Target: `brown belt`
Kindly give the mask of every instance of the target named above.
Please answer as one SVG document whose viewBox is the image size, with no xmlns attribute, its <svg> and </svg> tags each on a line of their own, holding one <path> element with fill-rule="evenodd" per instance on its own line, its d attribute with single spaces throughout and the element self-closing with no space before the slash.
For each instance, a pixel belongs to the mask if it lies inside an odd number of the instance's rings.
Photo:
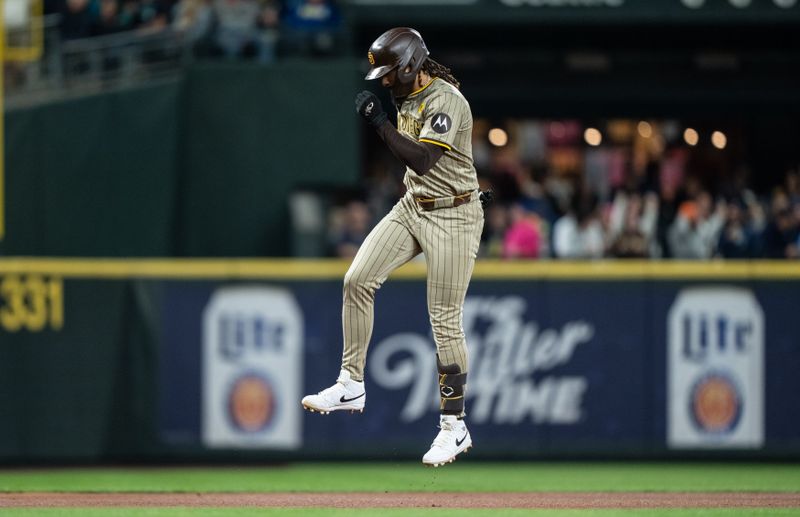
<svg viewBox="0 0 800 517">
<path fill-rule="evenodd" d="M 463 194 L 457 195 L 450 198 L 432 198 L 414 197 L 419 206 L 424 210 L 433 210 L 438 208 L 457 207 L 467 203 L 471 200 L 473 192 L 468 192 Z M 449 200 L 453 200 L 450 204 Z"/>
</svg>

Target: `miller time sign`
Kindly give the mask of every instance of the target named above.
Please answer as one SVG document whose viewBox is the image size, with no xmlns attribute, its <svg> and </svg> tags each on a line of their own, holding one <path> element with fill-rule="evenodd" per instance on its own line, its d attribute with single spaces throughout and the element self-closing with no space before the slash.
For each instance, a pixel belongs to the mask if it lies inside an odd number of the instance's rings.
<svg viewBox="0 0 800 517">
<path fill-rule="evenodd" d="M 764 314 L 752 291 L 743 288 L 722 286 L 689 288 L 680 292 L 669 312 L 667 364 L 668 393 L 667 416 L 668 427 L 667 441 L 670 448 L 760 448 L 764 440 Z"/>
<path fill-rule="evenodd" d="M 463 321 L 470 357 L 466 394 L 470 422 L 478 424 L 517 425 L 526 423 L 562 425 L 578 424 L 585 416 L 584 400 L 590 384 L 584 375 L 559 372 L 559 367 L 569 365 L 578 350 L 591 345 L 595 333 L 594 324 L 581 320 L 569 321 L 557 328 L 542 327 L 536 321 L 526 321 L 527 301 L 520 297 L 468 296 L 464 303 Z M 370 353 L 368 373 L 378 385 L 387 390 L 407 392 L 406 400 L 400 410 L 400 419 L 404 422 L 415 422 L 439 407 L 439 397 L 437 384 L 435 346 L 429 336 L 406 332 L 392 335 L 375 344 Z"/>
</svg>

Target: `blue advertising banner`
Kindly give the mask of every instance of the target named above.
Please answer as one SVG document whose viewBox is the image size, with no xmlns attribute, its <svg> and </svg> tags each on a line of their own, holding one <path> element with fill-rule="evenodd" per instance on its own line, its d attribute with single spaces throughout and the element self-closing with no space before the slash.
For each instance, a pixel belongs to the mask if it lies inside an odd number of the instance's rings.
<svg viewBox="0 0 800 517">
<path fill-rule="evenodd" d="M 154 459 L 211 459 L 418 458 L 432 442 L 438 421 L 435 351 L 426 308 L 424 264 L 413 263 L 398 270 L 377 294 L 374 329 L 366 364 L 367 405 L 364 414 L 313 414 L 302 411 L 301 396 L 329 387 L 338 375 L 342 351 L 342 280 L 348 264 L 335 261 L 285 261 L 0 259 L 0 458 L 11 461 Z M 473 455 L 490 458 L 595 457 L 697 457 L 800 458 L 800 318 L 800 265 L 796 262 L 486 262 L 478 262 L 464 306 L 463 321 L 470 353 L 467 390 L 467 419 L 475 446 Z"/>
<path fill-rule="evenodd" d="M 477 455 L 528 457 L 547 455 L 625 454 L 643 455 L 702 450 L 800 450 L 798 404 L 785 394 L 799 392 L 797 338 L 800 295 L 777 282 L 614 281 L 556 280 L 474 280 L 464 304 L 463 323 L 470 353 L 467 399 L 467 416 Z M 165 441 L 174 444 L 199 444 L 211 448 L 250 448 L 318 456 L 403 457 L 421 454 L 435 435 L 438 411 L 435 353 L 425 302 L 425 282 L 419 279 L 389 281 L 377 294 L 374 330 L 366 365 L 367 405 L 364 414 L 304 414 L 299 402 L 303 394 L 316 392 L 334 383 L 341 361 L 341 281 L 163 282 L 160 430 Z M 220 368 L 231 361 L 231 349 L 238 350 L 238 367 Z M 225 439 L 209 439 L 217 432 Z"/>
</svg>

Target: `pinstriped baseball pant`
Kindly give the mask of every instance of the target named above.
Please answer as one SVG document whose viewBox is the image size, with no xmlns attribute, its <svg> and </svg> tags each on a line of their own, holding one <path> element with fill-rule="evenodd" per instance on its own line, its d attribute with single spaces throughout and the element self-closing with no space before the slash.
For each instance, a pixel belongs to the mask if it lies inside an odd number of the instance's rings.
<svg viewBox="0 0 800 517">
<path fill-rule="evenodd" d="M 463 304 L 477 253 L 484 221 L 482 206 L 477 198 L 461 206 L 425 211 L 420 208 L 408 192 L 369 234 L 357 253 L 344 279 L 342 320 L 344 343 L 342 367 L 356 380 L 363 380 L 366 355 L 373 328 L 375 294 L 390 273 L 422 252 L 425 256 L 427 267 L 427 301 L 429 316 L 438 355 L 443 364 L 457 364 L 463 373 L 468 371 L 467 349 L 462 323 Z"/>
</svg>

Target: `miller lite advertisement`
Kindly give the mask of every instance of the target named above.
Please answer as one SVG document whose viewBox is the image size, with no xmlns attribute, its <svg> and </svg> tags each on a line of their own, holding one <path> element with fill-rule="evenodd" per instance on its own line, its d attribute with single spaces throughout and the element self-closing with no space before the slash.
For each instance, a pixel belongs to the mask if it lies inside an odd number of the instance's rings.
<svg viewBox="0 0 800 517">
<path fill-rule="evenodd" d="M 714 450 L 720 454 L 797 452 L 799 421 L 790 396 L 800 391 L 800 357 L 797 353 L 797 280 L 796 285 L 783 282 L 679 282 L 475 281 L 464 303 L 462 323 L 469 351 L 466 413 L 477 457 L 539 458 L 569 455 L 664 453 L 664 447 L 677 455 Z M 375 308 L 375 322 L 364 374 L 369 403 L 363 415 L 339 411 L 324 417 L 303 411 L 299 400 L 334 383 L 342 361 L 341 281 L 312 279 L 291 282 L 263 281 L 233 285 L 228 281 L 154 282 L 152 296 L 162 306 L 159 381 L 159 433 L 164 443 L 182 447 L 201 446 L 211 449 L 244 449 L 258 457 L 418 459 L 420 447 L 428 446 L 439 418 L 436 347 L 425 304 L 426 280 L 391 282 L 382 287 Z"/>
<path fill-rule="evenodd" d="M 289 290 L 258 286 L 249 287 L 221 288 L 214 292 L 203 314 L 203 408 L 202 431 L 203 441 L 208 447 L 295 449 L 302 445 L 301 409 L 297 403 L 301 396 L 302 373 L 303 317 L 293 295 Z"/>
<path fill-rule="evenodd" d="M 667 414 L 668 430 L 667 435 L 668 447 L 676 449 L 688 449 L 761 448 L 764 442 L 764 352 L 765 342 L 764 313 L 754 294 L 748 288 L 724 287 L 695 287 L 681 290 L 668 314 L 668 356 L 667 361 L 668 395 Z"/>
</svg>

